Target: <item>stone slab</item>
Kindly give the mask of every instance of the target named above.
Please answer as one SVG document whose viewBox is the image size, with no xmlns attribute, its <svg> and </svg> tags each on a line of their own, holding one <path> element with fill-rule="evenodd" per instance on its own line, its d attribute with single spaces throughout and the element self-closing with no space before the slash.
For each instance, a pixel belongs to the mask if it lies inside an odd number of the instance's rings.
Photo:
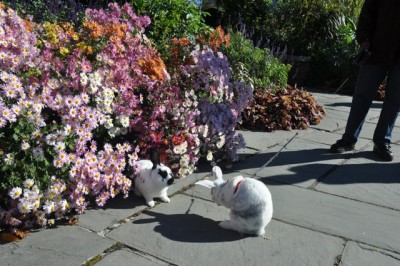
<svg viewBox="0 0 400 266">
<path fill-rule="evenodd" d="M 280 131 L 268 132 L 245 131 L 237 131 L 243 134 L 247 147 L 255 150 L 262 151 L 272 147 L 280 143 L 284 143 L 291 138 L 296 134 L 297 131 L 299 135 L 307 134 L 305 130 L 296 130 L 290 131 L 278 130 Z"/>
<path fill-rule="evenodd" d="M 318 178 L 325 174 L 337 164 L 344 160 L 349 155 L 337 154 L 332 154 L 328 152 L 329 146 L 300 139 L 295 139 L 290 143 L 289 143 L 275 159 L 266 167 L 257 172 L 257 178 L 269 178 L 280 182 L 297 185 L 303 187 L 308 187 L 314 184 Z"/>
<path fill-rule="evenodd" d="M 400 252 L 400 212 L 377 206 L 320 192 L 289 185 L 279 184 L 272 180 L 268 179 L 261 179 L 268 187 L 271 193 L 274 206 L 274 218 L 281 221 L 326 233 L 332 235 L 338 236 L 396 252 Z M 184 193 L 211 201 L 210 191 L 197 185 Z"/>
<path fill-rule="evenodd" d="M 5 244 L 0 246 L 0 263 L 2 266 L 11 265 L 25 266 L 30 265 L 35 266 L 39 265 L 43 266 L 47 265 L 51 266 L 58 265 L 72 266 L 81 265 L 86 262 L 89 258 L 93 257 L 115 244 L 112 240 L 102 237 L 77 226 L 62 226 L 52 229 L 48 229 L 38 232 L 28 234 L 22 241 Z"/>
<path fill-rule="evenodd" d="M 396 266 L 400 265 L 400 255 L 390 252 L 385 251 L 378 249 L 365 245 L 358 243 L 352 242 L 348 242 L 343 253 L 340 265 L 346 266 L 361 265 L 377 265 L 392 266 Z"/>
<path fill-rule="evenodd" d="M 352 155 L 360 157 L 347 161 L 332 172 L 315 187 L 315 189 L 321 191 L 353 199 L 395 209 L 400 210 L 400 178 L 399 169 L 395 167 L 388 167 L 395 165 L 400 165 L 400 156 L 396 156 L 392 162 L 384 162 L 376 161 L 377 157 L 371 152 L 372 148 L 369 148 L 366 152 Z M 400 145 L 392 145 L 392 149 L 395 154 L 400 154 Z"/>
<path fill-rule="evenodd" d="M 122 196 L 118 196 L 114 199 L 110 199 L 104 207 L 105 208 L 98 208 L 94 207 L 87 210 L 83 214 L 79 215 L 78 225 L 86 228 L 92 231 L 99 232 L 103 230 L 116 224 L 122 220 L 146 208 L 144 200 L 142 200 L 131 192 L 128 198 L 124 199 Z"/>
<path fill-rule="evenodd" d="M 333 265 L 335 259 L 341 252 L 344 244 L 342 239 L 315 232 L 299 227 L 273 221 L 267 227 L 266 239 L 262 237 L 243 236 L 235 232 L 224 230 L 218 226 L 218 222 L 228 217 L 228 210 L 213 203 L 202 200 L 181 195 L 176 195 L 173 200 L 174 204 L 161 208 L 157 207 L 144 213 L 131 223 L 125 224 L 106 235 L 120 241 L 138 250 L 178 265 L 267 265 L 323 265 Z"/>
<path fill-rule="evenodd" d="M 318 125 L 310 125 L 310 128 L 323 131 L 333 132 L 337 132 L 345 128 L 346 124 L 346 120 L 339 119 L 325 116 Z"/>
<path fill-rule="evenodd" d="M 102 258 L 99 262 L 94 265 L 99 266 L 106 266 L 127 265 L 150 266 L 170 265 L 168 263 L 164 262 L 150 256 L 136 252 L 134 252 L 128 249 L 120 249 L 122 250 L 117 250 L 109 254 Z"/>
<path fill-rule="evenodd" d="M 342 138 L 342 133 L 335 132 L 335 133 L 323 131 L 313 131 L 300 137 L 300 139 L 302 139 L 317 143 L 325 144 L 327 149 L 338 140 Z M 371 142 L 371 140 L 360 138 L 357 142 L 354 152 L 365 149 Z M 347 152 L 344 154 L 353 153 L 351 152 Z"/>
<path fill-rule="evenodd" d="M 371 139 L 373 138 L 373 136 L 377 123 L 378 119 L 374 119 L 365 123 L 364 123 L 363 127 L 360 133 L 360 138 Z M 392 132 L 392 143 L 396 143 L 400 142 L 400 128 L 395 126 Z M 399 125 L 400 120 L 399 118 L 398 123 Z"/>
<path fill-rule="evenodd" d="M 78 224 L 93 231 L 99 232 L 117 224 L 127 218 L 147 208 L 147 206 L 143 198 L 137 196 L 131 191 L 128 198 L 124 198 L 120 195 L 113 199 L 110 199 L 103 208 L 98 208 L 94 207 L 85 211 L 85 213 L 79 216 Z M 172 195 L 187 186 L 202 178 L 211 172 L 211 166 L 207 167 L 202 165 L 199 170 L 185 178 L 176 180 L 174 184 L 169 187 L 168 191 L 168 195 Z M 168 204 L 160 201 L 156 199 L 156 204 Z"/>
</svg>

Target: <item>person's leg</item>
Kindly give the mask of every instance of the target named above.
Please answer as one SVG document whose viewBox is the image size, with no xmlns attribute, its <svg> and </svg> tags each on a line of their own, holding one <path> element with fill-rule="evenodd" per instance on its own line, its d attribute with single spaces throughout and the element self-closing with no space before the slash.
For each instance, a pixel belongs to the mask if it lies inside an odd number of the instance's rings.
<svg viewBox="0 0 400 266">
<path fill-rule="evenodd" d="M 346 126 L 345 132 L 343 136 L 343 139 L 350 141 L 354 143 L 357 141 L 367 114 L 370 107 L 380 85 L 386 76 L 387 74 L 387 68 L 383 66 L 379 66 L 366 64 L 367 65 L 361 65 L 359 71 L 355 91 L 353 97 L 350 111 Z"/>
<path fill-rule="evenodd" d="M 382 66 L 371 65 L 365 64 L 367 65 L 361 65 L 359 71 L 355 90 L 352 101 L 351 107 L 344 134 L 341 139 L 340 139 L 330 147 L 330 152 L 335 153 L 340 153 L 353 150 L 357 141 L 367 114 L 374 98 L 381 83 L 387 75 L 387 68 Z"/>
<path fill-rule="evenodd" d="M 385 97 L 381 113 L 374 133 L 373 139 L 374 143 L 379 144 L 391 144 L 391 137 L 394 126 L 400 110 L 400 64 L 389 68 L 385 90 Z"/>
</svg>

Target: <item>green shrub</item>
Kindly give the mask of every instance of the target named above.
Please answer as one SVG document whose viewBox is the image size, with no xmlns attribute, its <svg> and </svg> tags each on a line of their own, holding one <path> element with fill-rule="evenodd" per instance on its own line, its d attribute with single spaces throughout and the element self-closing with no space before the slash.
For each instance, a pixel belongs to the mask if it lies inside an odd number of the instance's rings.
<svg viewBox="0 0 400 266">
<path fill-rule="evenodd" d="M 246 39 L 241 32 L 236 32 L 230 31 L 230 45 L 226 47 L 222 47 L 222 51 L 228 58 L 234 74 L 236 78 L 253 85 L 256 88 L 273 88 L 276 86 L 286 86 L 288 77 L 288 73 L 290 70 L 290 65 L 282 63 L 268 48 L 263 48 L 255 47 L 251 40 Z"/>
<path fill-rule="evenodd" d="M 354 40 L 355 23 L 357 19 L 364 0 L 280 0 L 275 7 L 272 0 L 255 0 L 245 1 L 217 0 L 217 6 L 222 15 L 221 19 L 224 27 L 241 23 L 247 26 L 247 30 L 252 32 L 253 41 L 259 42 L 261 47 L 268 47 L 271 43 L 279 47 L 287 47 L 288 54 L 307 56 L 311 57 L 312 75 L 308 82 L 312 85 L 321 85 L 335 87 L 339 87 L 344 81 L 348 80 L 345 85 L 351 87 L 356 79 L 354 73 L 356 68 L 352 61 L 357 46 Z"/>
<path fill-rule="evenodd" d="M 84 10 L 87 6 L 81 3 L 83 1 L 73 0 L 12 0 L 8 0 L 2 2 L 11 7 L 15 10 L 21 15 L 29 14 L 33 16 L 34 21 L 39 22 L 47 21 L 51 22 L 62 21 L 76 22 L 81 20 L 84 14 Z"/>
<path fill-rule="evenodd" d="M 190 39 L 194 40 L 194 38 L 198 33 L 210 28 L 204 23 L 204 14 L 192 1 L 184 0 L 130 0 L 129 2 L 138 15 L 148 15 L 151 19 L 151 24 L 149 28 L 149 36 L 154 42 L 159 50 L 163 51 L 167 42 L 172 38 L 175 37 L 179 38 L 184 36 Z"/>
</svg>

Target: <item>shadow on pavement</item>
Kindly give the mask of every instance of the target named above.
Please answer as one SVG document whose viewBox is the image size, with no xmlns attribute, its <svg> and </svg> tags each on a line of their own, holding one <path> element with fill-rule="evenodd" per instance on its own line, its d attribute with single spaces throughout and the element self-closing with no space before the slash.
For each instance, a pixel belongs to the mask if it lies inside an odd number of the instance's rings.
<svg viewBox="0 0 400 266">
<path fill-rule="evenodd" d="M 351 102 L 339 102 L 341 103 L 337 102 L 339 103 L 333 103 L 325 104 L 326 107 L 338 107 L 342 106 L 347 107 L 351 107 Z M 372 109 L 376 108 L 379 109 L 377 108 L 382 108 L 383 103 L 381 102 L 373 102 L 370 108 Z"/>
<path fill-rule="evenodd" d="M 396 161 L 390 162 L 382 162 L 377 155 L 371 151 L 355 151 L 354 153 L 334 154 L 328 152 L 327 149 L 309 149 L 299 151 L 287 150 L 283 150 L 273 161 L 257 174 L 258 178 L 263 180 L 272 179 L 276 181 L 288 184 L 294 184 L 306 181 L 312 179 L 318 179 L 321 183 L 332 184 L 373 183 L 400 183 L 398 171 L 400 168 L 400 162 Z M 243 162 L 235 164 L 233 170 L 236 171 L 256 171 L 271 159 L 276 153 L 262 153 L 250 156 Z M 279 175 L 279 166 L 284 167 L 283 174 Z M 268 168 L 274 167 L 271 175 L 268 174 Z"/>
<path fill-rule="evenodd" d="M 154 227 L 154 231 L 171 240 L 180 242 L 203 243 L 228 242 L 237 241 L 250 236 L 240 234 L 236 232 L 222 229 L 218 224 L 219 222 L 199 215 L 190 213 L 174 214 L 164 214 L 151 211 L 147 211 L 143 213 L 146 215 L 152 216 L 152 218 L 141 217 L 141 219 L 133 221 L 134 224 L 140 224 L 159 223 Z"/>
</svg>

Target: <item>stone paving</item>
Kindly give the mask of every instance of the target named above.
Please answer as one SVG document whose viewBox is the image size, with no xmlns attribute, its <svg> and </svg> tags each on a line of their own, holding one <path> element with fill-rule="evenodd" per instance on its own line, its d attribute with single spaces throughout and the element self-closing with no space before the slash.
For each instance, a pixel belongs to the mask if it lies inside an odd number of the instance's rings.
<svg viewBox="0 0 400 266">
<path fill-rule="evenodd" d="M 240 152 L 240 160 L 229 170 L 223 170 L 226 178 L 236 175 L 251 176 L 257 172 L 256 178 L 267 184 L 271 192 L 274 205 L 274 216 L 263 237 L 244 236 L 234 232 L 224 230 L 218 226 L 218 222 L 228 218 L 229 210 L 212 203 L 209 189 L 192 185 L 198 180 L 210 176 L 211 166 L 202 164 L 196 173 L 170 187 L 171 203 L 159 203 L 153 208 L 147 208 L 142 199 L 133 195 L 127 199 L 117 198 L 108 203 L 105 208 L 91 209 L 81 216 L 75 226 L 61 226 L 32 233 L 20 242 L 0 243 L 0 265 L 173 265 L 314 265 L 318 266 L 325 265 L 400 265 L 400 129 L 395 127 L 392 147 L 395 154 L 394 162 L 381 162 L 372 151 L 372 136 L 382 103 L 374 101 L 355 151 L 342 154 L 330 154 L 327 149 L 342 135 L 350 107 L 351 97 L 331 94 L 312 93 L 326 111 L 326 116 L 319 125 L 300 131 L 279 131 L 268 133 L 243 131 L 248 146 Z M 281 153 L 265 169 L 258 170 L 282 148 Z M 296 134 L 299 134 L 285 147 L 286 142 Z"/>
</svg>

